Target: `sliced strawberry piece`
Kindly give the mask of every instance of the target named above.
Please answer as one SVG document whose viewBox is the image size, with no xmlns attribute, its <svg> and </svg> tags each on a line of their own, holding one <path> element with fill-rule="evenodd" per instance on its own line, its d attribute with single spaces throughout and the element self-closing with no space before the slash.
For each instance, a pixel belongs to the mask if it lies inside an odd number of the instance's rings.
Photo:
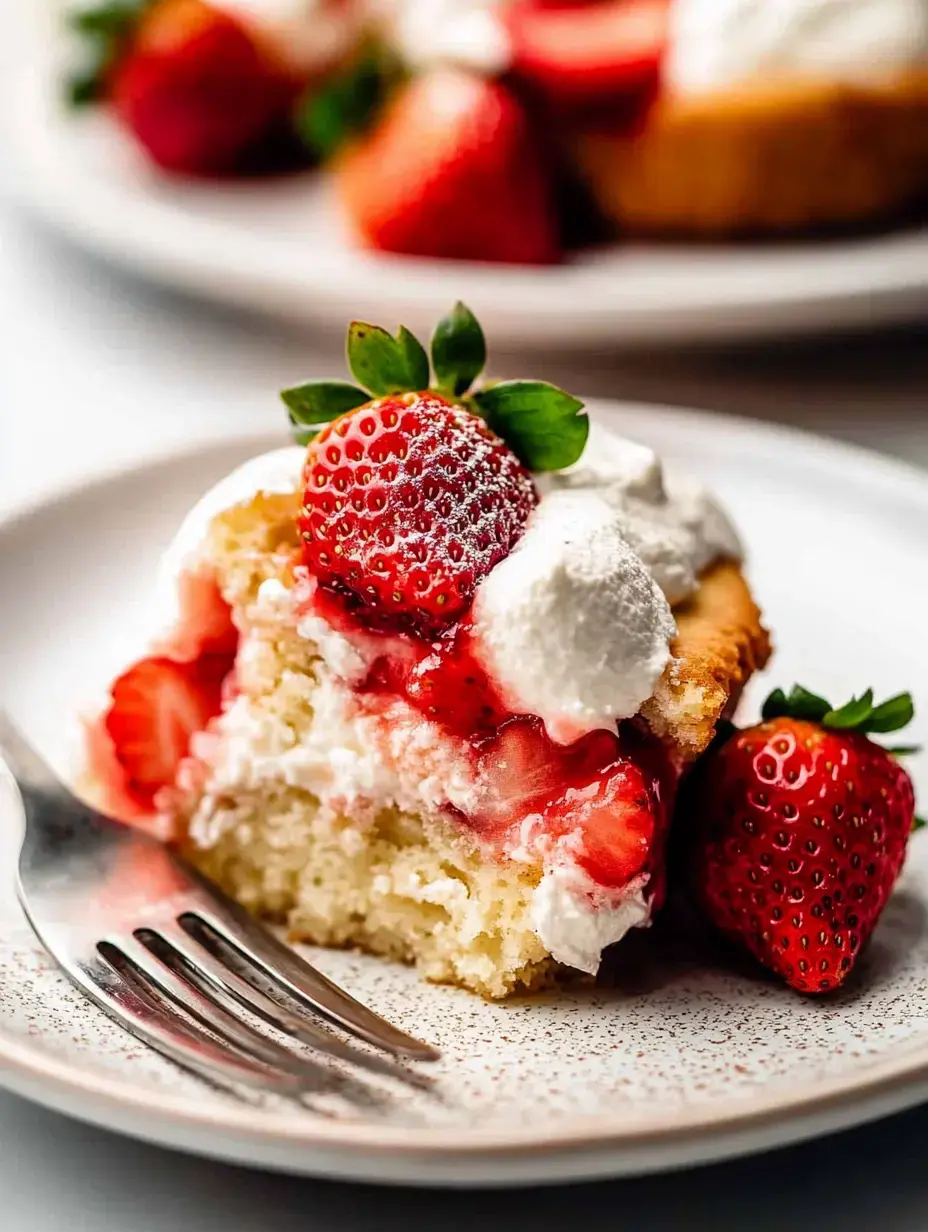
<svg viewBox="0 0 928 1232">
<path fill-rule="evenodd" d="M 431 644 L 412 638 L 406 639 L 407 656 L 385 655 L 374 662 L 363 689 L 381 695 L 399 694 L 431 721 L 438 723 L 455 736 L 476 741 L 495 731 L 512 716 L 486 672 L 471 652 L 468 629 L 459 627 L 452 636 Z"/>
<path fill-rule="evenodd" d="M 554 840 L 566 838 L 571 855 L 595 882 L 607 887 L 620 888 L 644 872 L 660 872 L 666 811 L 646 750 L 626 750 L 617 736 L 604 730 L 591 733 L 568 747 L 552 743 L 539 719 L 526 717 L 509 720 L 482 748 L 479 765 L 489 785 L 485 805 L 475 823 L 482 832 L 501 832 L 536 814 L 543 831 Z"/>
<path fill-rule="evenodd" d="M 459 70 L 437 69 L 413 80 L 398 94 L 374 129 L 335 164 L 341 193 L 349 216 L 363 241 L 380 250 L 428 257 L 543 264 L 559 259 L 558 227 L 549 173 L 522 103 L 505 86 Z"/>
<path fill-rule="evenodd" d="M 222 655 L 210 655 L 191 663 L 179 663 L 163 656 L 142 659 L 116 680 L 111 690 L 112 702 L 104 721 L 115 755 L 125 774 L 127 789 L 140 805 L 152 808 L 157 791 L 173 784 L 180 762 L 188 754 L 192 735 L 204 729 L 221 708 L 222 681 L 232 665 L 230 657 Z"/>
<path fill-rule="evenodd" d="M 667 37 L 667 0 L 599 0 L 595 3 L 552 6 L 518 2 L 505 15 L 511 39 L 514 72 L 542 92 L 555 105 L 574 108 L 618 102 L 622 97 L 650 90 L 658 80 Z"/>
<path fill-rule="evenodd" d="M 594 881 L 607 886 L 622 886 L 654 864 L 655 846 L 660 836 L 660 811 L 651 788 L 640 768 L 632 762 L 614 763 L 590 788 L 578 790 L 578 800 L 569 801 L 570 810 L 581 818 L 581 840 L 576 859 Z"/>
<path fill-rule="evenodd" d="M 238 642 L 238 632 L 232 620 L 231 608 L 225 601 L 213 576 L 199 571 L 185 571 L 179 577 L 177 590 L 179 614 L 176 627 L 164 641 L 155 648 L 158 653 L 182 662 L 190 662 L 204 655 L 235 655 Z"/>
<path fill-rule="evenodd" d="M 565 787 L 555 746 L 551 744 L 540 720 L 534 717 L 520 717 L 503 724 L 493 738 L 481 746 L 479 768 L 489 787 L 479 820 L 481 831 L 489 828 L 502 830 L 521 823 L 525 818 L 545 813 L 561 796 Z M 554 835 L 561 832 L 561 817 L 552 815 L 548 819 Z"/>
</svg>

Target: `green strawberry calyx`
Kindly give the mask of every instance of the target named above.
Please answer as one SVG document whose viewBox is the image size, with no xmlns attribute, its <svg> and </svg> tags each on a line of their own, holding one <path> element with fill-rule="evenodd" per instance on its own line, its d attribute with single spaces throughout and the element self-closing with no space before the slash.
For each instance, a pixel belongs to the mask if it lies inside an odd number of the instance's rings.
<svg viewBox="0 0 928 1232">
<path fill-rule="evenodd" d="M 872 688 L 838 708 L 831 707 L 830 702 L 799 685 L 794 685 L 789 694 L 778 688 L 769 695 L 762 708 L 762 719 L 767 720 L 785 717 L 810 721 L 830 730 L 841 732 L 854 732 L 866 735 L 884 734 L 898 731 L 910 723 L 916 712 L 911 694 L 907 692 L 895 695 L 875 706 Z M 886 747 L 885 751 L 892 756 L 899 757 L 918 754 L 921 746 L 909 744 Z M 918 830 L 926 827 L 926 820 L 916 816 L 912 828 Z"/>
<path fill-rule="evenodd" d="M 832 730 L 854 731 L 867 734 L 895 732 L 908 725 L 914 717 L 914 704 L 910 693 L 898 694 L 875 706 L 873 692 L 870 688 L 859 697 L 855 697 L 839 708 L 833 708 L 830 702 L 799 685 L 794 685 L 789 694 L 778 688 L 769 695 L 762 708 L 763 720 L 784 717 L 809 720 Z"/>
<path fill-rule="evenodd" d="M 142 15 L 152 4 L 154 0 L 98 0 L 97 3 L 72 10 L 67 15 L 68 26 L 79 39 L 83 50 L 82 64 L 66 80 L 66 99 L 72 107 L 80 107 L 100 101 L 105 96 L 107 80 L 112 69 L 123 53 Z"/>
<path fill-rule="evenodd" d="M 299 101 L 294 115 L 294 126 L 299 139 L 321 162 L 329 161 L 349 142 L 362 134 L 373 125 L 387 102 L 404 79 L 404 71 L 398 59 L 384 46 L 372 40 L 366 42 L 346 65 L 329 76 L 321 86 L 314 84 Z"/>
<path fill-rule="evenodd" d="M 338 381 L 311 381 L 283 391 L 281 397 L 288 409 L 293 434 L 298 443 L 307 444 L 325 424 L 377 397 L 434 389 L 479 416 L 503 439 L 527 468 L 535 473 L 559 470 L 574 464 L 584 452 L 590 425 L 581 401 L 557 387 L 542 381 L 522 380 L 478 383 L 487 358 L 485 337 L 477 320 L 467 307 L 459 302 L 435 327 L 428 354 L 417 338 L 402 325 L 394 336 L 379 326 L 357 321 L 350 323 L 347 340 L 347 364 L 357 384 Z"/>
</svg>

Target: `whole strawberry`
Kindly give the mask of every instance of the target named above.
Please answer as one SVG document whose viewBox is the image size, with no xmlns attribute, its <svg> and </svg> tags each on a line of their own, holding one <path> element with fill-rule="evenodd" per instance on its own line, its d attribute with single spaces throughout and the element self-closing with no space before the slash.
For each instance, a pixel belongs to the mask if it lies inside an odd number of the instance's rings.
<svg viewBox="0 0 928 1232">
<path fill-rule="evenodd" d="M 364 244 L 383 251 L 427 257 L 544 265 L 559 259 L 559 235 L 551 175 L 530 118 L 520 99 L 504 85 L 464 71 L 439 68 L 412 79 L 397 92 L 371 129 L 341 154 L 334 165 L 340 196 L 353 227 Z"/>
<path fill-rule="evenodd" d="M 913 785 L 896 756 L 911 749 L 889 750 L 870 739 L 870 734 L 892 732 L 908 724 L 914 713 L 911 697 L 904 693 L 874 707 L 872 690 L 836 711 L 823 699 L 797 686 L 788 696 L 778 689 L 767 700 L 760 725 L 737 732 L 709 753 L 694 782 L 688 805 L 696 828 L 688 871 L 696 899 L 715 926 L 800 992 L 823 993 L 838 987 L 847 977 L 885 907 L 904 862 L 908 838 L 915 826 Z"/>
<path fill-rule="evenodd" d="M 235 170 L 242 159 L 283 123 L 301 85 L 277 48 L 243 20 L 203 0 L 101 0 L 97 6 L 76 12 L 73 23 L 94 50 L 95 60 L 86 74 L 71 84 L 72 100 L 78 104 L 103 98 L 156 164 L 169 171 L 190 175 L 224 174 Z"/>
<path fill-rule="evenodd" d="M 577 461 L 589 430 L 579 402 L 554 386 L 535 381 L 509 381 L 470 391 L 486 360 L 485 340 L 475 317 L 460 303 L 437 327 L 430 347 L 437 388 L 430 388 L 430 358 L 416 338 L 402 326 L 395 337 L 378 327 L 355 321 L 348 330 L 348 361 L 359 386 L 341 382 L 312 382 L 283 393 L 300 441 L 308 441 L 300 528 L 306 566 L 321 584 L 342 597 L 360 621 L 376 628 L 435 635 L 465 614 L 479 581 L 514 548 L 538 499 L 529 470 L 558 469 Z"/>
</svg>

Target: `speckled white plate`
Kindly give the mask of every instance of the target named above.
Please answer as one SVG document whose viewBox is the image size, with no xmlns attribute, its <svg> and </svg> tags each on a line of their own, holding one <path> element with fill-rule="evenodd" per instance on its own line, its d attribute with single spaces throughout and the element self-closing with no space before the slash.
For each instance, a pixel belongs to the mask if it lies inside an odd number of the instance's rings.
<svg viewBox="0 0 928 1232">
<path fill-rule="evenodd" d="M 916 317 L 928 309 L 928 229 L 923 227 L 882 236 L 811 242 L 707 246 L 615 244 L 580 254 L 566 265 L 546 269 L 386 257 L 356 251 L 347 240 L 326 176 L 308 175 L 274 181 L 220 184 L 172 180 L 153 171 L 105 114 L 68 115 L 58 106 L 47 73 L 25 81 L 6 107 L 9 131 L 18 152 L 18 172 L 10 181 L 30 207 L 81 246 L 156 282 L 300 323 L 323 325 L 357 316 L 373 320 L 401 318 L 409 327 L 427 333 L 454 294 L 472 307 L 496 343 L 528 348 L 663 345 L 679 342 L 729 344 L 736 340 L 805 335 L 809 332 L 871 327 Z"/>
<path fill-rule="evenodd" d="M 916 838 L 905 875 L 850 988 L 824 1001 L 804 1000 L 754 975 L 672 959 L 644 934 L 614 988 L 490 1006 L 459 990 L 422 986 L 408 970 L 352 955 L 320 953 L 315 958 L 336 980 L 444 1050 L 432 1095 L 381 1089 L 358 1104 L 324 1101 L 314 1108 L 240 1101 L 212 1090 L 136 1044 L 72 992 L 37 949 L 14 901 L 11 884 L 20 822 L 11 795 L 0 786 L 0 1033 L 0 1083 L 62 1111 L 145 1139 L 239 1161 L 316 1174 L 410 1183 L 513 1184 L 634 1173 L 747 1152 L 854 1124 L 928 1098 L 928 837 Z M 868 684 L 881 694 L 912 686 L 928 707 L 928 646 L 923 631 L 928 599 L 928 478 L 897 463 L 799 434 L 701 414 L 613 405 L 595 411 L 705 476 L 729 502 L 744 529 L 758 592 L 779 642 L 776 681 L 802 680 L 837 698 Z M 67 766 L 72 715 L 139 644 L 159 552 L 195 496 L 246 456 L 278 442 L 266 437 L 209 446 L 80 488 L 0 526 L 0 686 L 4 702 L 56 764 Z M 925 758 L 913 762 L 923 801 L 928 799 Z M 749 714 L 769 681 L 757 681 L 744 705 Z M 923 718 L 911 736 L 928 736 Z"/>
</svg>

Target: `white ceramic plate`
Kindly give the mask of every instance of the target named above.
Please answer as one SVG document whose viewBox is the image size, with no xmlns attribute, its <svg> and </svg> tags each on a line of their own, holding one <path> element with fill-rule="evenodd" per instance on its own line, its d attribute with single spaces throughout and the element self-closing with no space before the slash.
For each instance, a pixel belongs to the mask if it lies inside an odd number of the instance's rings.
<svg viewBox="0 0 928 1232">
<path fill-rule="evenodd" d="M 615 988 L 490 1006 L 459 990 L 424 986 L 407 969 L 353 955 L 318 953 L 319 964 L 365 1000 L 444 1049 L 434 1097 L 387 1091 L 357 1109 L 302 1110 L 282 1104 L 247 1104 L 209 1089 L 138 1045 L 69 990 L 38 951 L 13 900 L 11 883 L 20 821 L 0 788 L 0 1082 L 51 1106 L 124 1132 L 202 1153 L 307 1173 L 413 1183 L 529 1183 L 640 1172 L 751 1151 L 864 1121 L 928 1098 L 928 835 L 914 840 L 909 866 L 851 986 L 837 996 L 813 1002 L 751 975 L 670 962 L 644 942 L 646 954 Z M 689 412 L 610 405 L 593 408 L 615 426 L 701 473 L 731 505 L 751 546 L 752 577 L 780 647 L 774 677 L 785 685 L 799 679 L 837 699 L 870 684 L 881 695 L 912 686 L 928 706 L 928 649 L 923 629 L 928 600 L 928 478 L 899 464 L 800 434 Z M 276 442 L 264 437 L 208 446 L 89 485 L 25 512 L 0 528 L 0 675 L 5 703 L 57 765 L 66 767 L 73 714 L 139 646 L 159 553 L 196 495 L 245 457 Z M 928 764 L 912 761 L 923 801 L 928 800 Z M 757 681 L 744 707 L 751 714 L 769 681 Z M 923 718 L 911 737 L 928 736 Z"/>
<path fill-rule="evenodd" d="M 62 112 L 44 78 L 26 80 L 6 109 L 20 164 L 12 181 L 35 211 L 87 249 L 158 282 L 293 321 L 329 325 L 356 316 L 385 321 L 401 319 L 412 328 L 426 333 L 453 299 L 462 298 L 475 310 L 497 344 L 528 347 L 724 342 L 873 326 L 912 318 L 928 308 L 928 227 L 870 238 L 761 246 L 614 245 L 583 254 L 565 266 L 546 269 L 429 261 L 372 255 L 353 250 L 345 237 L 324 175 L 309 175 L 266 182 L 225 184 L 173 181 L 154 172 L 103 113 L 78 117 Z"/>
</svg>

